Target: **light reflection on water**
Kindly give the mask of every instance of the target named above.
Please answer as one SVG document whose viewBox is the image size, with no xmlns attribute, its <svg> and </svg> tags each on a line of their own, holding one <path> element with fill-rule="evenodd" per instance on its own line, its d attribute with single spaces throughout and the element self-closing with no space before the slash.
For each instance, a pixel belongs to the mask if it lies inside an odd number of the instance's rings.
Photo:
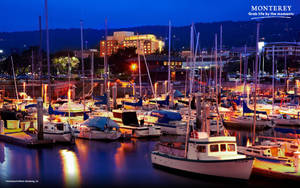
<svg viewBox="0 0 300 188">
<path fill-rule="evenodd" d="M 63 166 L 64 181 L 66 186 L 69 187 L 78 187 L 80 184 L 80 171 L 76 154 L 72 151 L 66 150 L 68 149 L 62 149 L 64 150 L 60 150 L 61 161 Z"/>
<path fill-rule="evenodd" d="M 237 183 L 234 181 L 223 181 L 216 178 L 209 179 L 207 178 L 193 178 L 177 174 L 172 172 L 154 168 L 152 167 L 150 154 L 153 149 L 155 144 L 159 141 L 165 142 L 170 141 L 177 142 L 186 140 L 184 136 L 164 136 L 157 139 L 136 139 L 124 142 L 117 141 L 115 142 L 106 142 L 77 139 L 75 145 L 71 146 L 63 146 L 59 145 L 47 148 L 35 149 L 31 149 L 0 142 L 0 187 L 6 179 L 33 179 L 37 180 L 43 185 L 66 187 L 87 187 L 97 184 L 105 187 L 116 186 L 133 186 L 154 187 L 159 185 L 167 187 L 170 186 L 194 186 L 201 187 L 231 186 Z M 247 139 L 251 137 L 251 132 L 235 130 L 230 130 L 231 135 L 236 136 L 238 145 L 246 145 Z M 275 132 L 280 137 L 288 136 L 270 129 L 262 132 L 257 132 L 258 135 L 272 136 Z M 271 181 L 263 179 L 259 181 L 250 179 L 249 184 L 254 185 L 262 185 Z"/>
</svg>

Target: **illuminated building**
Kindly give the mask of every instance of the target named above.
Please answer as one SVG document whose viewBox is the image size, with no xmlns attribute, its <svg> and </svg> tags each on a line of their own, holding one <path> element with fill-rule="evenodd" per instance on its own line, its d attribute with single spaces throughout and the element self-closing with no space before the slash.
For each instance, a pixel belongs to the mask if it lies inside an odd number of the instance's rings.
<svg viewBox="0 0 300 188">
<path fill-rule="evenodd" d="M 107 55 L 109 56 L 115 52 L 120 48 L 131 47 L 135 47 L 140 49 L 139 52 L 141 54 L 146 54 L 146 55 L 155 53 L 157 51 L 161 52 L 164 46 L 164 42 L 160 40 L 157 39 L 155 35 L 150 34 L 140 35 L 134 35 L 134 32 L 121 31 L 119 32 L 114 32 L 113 36 L 108 36 L 107 39 Z M 106 47 L 105 40 L 101 40 L 103 41 L 100 41 L 100 54 L 102 57 L 105 55 L 105 51 Z"/>
<path fill-rule="evenodd" d="M 300 43 L 294 42 L 275 42 L 271 43 L 264 43 L 262 46 L 262 47 L 265 52 L 267 56 L 272 57 L 273 51 L 273 45 L 274 47 L 274 55 L 277 56 L 286 56 L 284 55 L 293 56 L 300 56 Z"/>
</svg>

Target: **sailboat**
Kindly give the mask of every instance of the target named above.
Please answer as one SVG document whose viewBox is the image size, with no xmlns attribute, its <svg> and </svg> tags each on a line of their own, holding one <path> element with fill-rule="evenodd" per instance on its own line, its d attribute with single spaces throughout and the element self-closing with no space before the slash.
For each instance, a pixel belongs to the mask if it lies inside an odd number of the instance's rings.
<svg viewBox="0 0 300 188">
<path fill-rule="evenodd" d="M 212 137 L 206 132 L 193 131 L 191 135 L 189 129 L 189 121 L 188 121 L 186 133 L 186 139 L 185 143 L 159 143 L 151 154 L 151 158 L 153 166 L 160 166 L 178 170 L 186 172 L 206 175 L 230 178 L 244 179 L 246 180 L 250 178 L 254 158 L 243 155 L 237 153 L 236 138 L 229 136 L 216 136 Z M 191 94 L 190 92 L 189 104 L 191 104 Z M 192 33 L 194 29 L 192 24 L 191 31 Z M 191 115 L 191 109 L 188 114 Z M 191 80 L 193 80 L 193 74 Z"/>
<path fill-rule="evenodd" d="M 299 144 L 299 140 L 292 140 L 279 138 L 270 137 L 266 140 L 256 145 L 255 142 L 256 138 L 255 134 L 256 128 L 256 122 L 254 117 L 253 127 L 252 144 L 249 143 L 245 146 L 241 146 L 238 148 L 238 152 L 247 156 L 256 157 L 253 166 L 253 173 L 255 173 L 263 176 L 274 177 L 278 178 L 299 180 L 300 173 L 299 168 L 300 155 Z M 255 72 L 255 82 L 254 105 L 254 116 L 256 115 L 256 98 L 257 76 L 258 53 L 256 53 Z M 257 28 L 256 51 L 258 52 L 259 24 L 257 22 Z M 291 151 L 291 144 L 293 149 Z M 273 83 L 273 89 L 274 87 L 274 81 Z M 273 94 L 273 100 L 274 98 L 274 92 Z M 282 141 L 276 141 L 280 139 Z M 273 104 L 274 106 L 274 99 Z"/>
</svg>

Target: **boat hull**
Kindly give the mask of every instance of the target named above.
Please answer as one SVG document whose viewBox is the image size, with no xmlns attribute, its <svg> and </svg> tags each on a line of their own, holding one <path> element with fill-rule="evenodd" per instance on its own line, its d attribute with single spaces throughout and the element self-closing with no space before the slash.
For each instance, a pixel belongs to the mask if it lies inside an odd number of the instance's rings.
<svg viewBox="0 0 300 188">
<path fill-rule="evenodd" d="M 121 132 L 114 132 L 112 133 L 100 131 L 92 131 L 88 132 L 80 132 L 77 137 L 80 138 L 95 140 L 116 140 L 120 138 L 121 134 Z"/>
<path fill-rule="evenodd" d="M 159 125 L 161 129 L 161 133 L 163 134 L 178 135 L 185 135 L 186 133 L 186 127 L 180 126 L 169 126 L 157 124 L 158 127 Z"/>
<path fill-rule="evenodd" d="M 247 129 L 247 130 L 252 128 L 253 126 L 253 120 L 235 120 L 231 121 L 224 121 L 224 125 L 230 127 L 241 129 Z M 261 130 L 266 129 L 271 127 L 270 122 L 262 121 L 256 121 L 256 128 L 257 130 Z"/>
<path fill-rule="evenodd" d="M 65 143 L 72 142 L 73 138 L 71 137 L 73 137 L 71 132 L 59 133 L 52 133 L 44 132 L 43 135 L 44 135 L 44 139 L 47 140 L 53 140 L 54 142 L 58 142 Z"/>
<path fill-rule="evenodd" d="M 289 126 L 296 127 L 300 127 L 300 120 L 298 119 L 289 120 L 287 119 L 276 119 L 278 120 L 274 120 L 276 126 Z"/>
<path fill-rule="evenodd" d="M 154 127 L 142 127 L 136 128 L 138 127 L 124 126 L 120 126 L 120 130 L 123 134 L 127 134 L 131 135 L 131 136 L 136 138 L 151 137 L 157 137 L 161 135 L 161 132 L 160 128 Z"/>
<path fill-rule="evenodd" d="M 250 177 L 252 171 L 252 167 L 254 159 L 253 158 L 249 158 L 229 160 L 201 161 L 203 160 L 191 160 L 182 158 L 174 157 L 162 154 L 154 150 L 151 155 L 152 164 L 173 169 L 174 169 L 191 173 L 206 175 L 238 179 L 248 180 Z"/>
</svg>

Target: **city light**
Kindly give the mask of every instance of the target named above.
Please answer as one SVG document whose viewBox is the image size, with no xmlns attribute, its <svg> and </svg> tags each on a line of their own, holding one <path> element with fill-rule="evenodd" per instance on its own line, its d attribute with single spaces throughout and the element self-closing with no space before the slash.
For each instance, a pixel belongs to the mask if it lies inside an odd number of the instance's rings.
<svg viewBox="0 0 300 188">
<path fill-rule="evenodd" d="M 130 67 L 133 72 L 137 69 L 137 64 L 133 63 L 133 65 L 132 63 Z"/>
</svg>

